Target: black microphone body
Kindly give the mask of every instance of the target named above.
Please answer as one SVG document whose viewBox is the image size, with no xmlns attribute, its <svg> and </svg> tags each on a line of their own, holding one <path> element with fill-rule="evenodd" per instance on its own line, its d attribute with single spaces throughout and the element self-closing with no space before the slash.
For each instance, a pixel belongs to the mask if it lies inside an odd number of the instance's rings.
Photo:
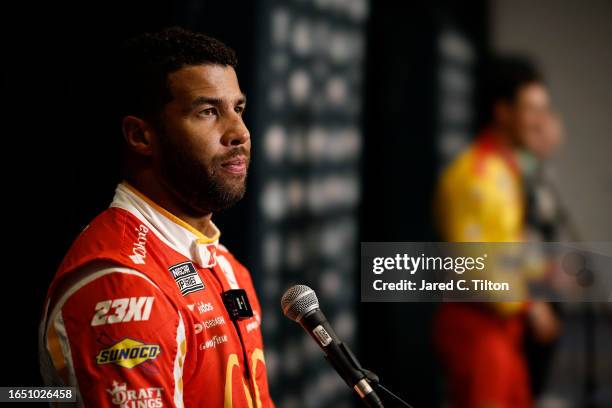
<svg viewBox="0 0 612 408">
<path fill-rule="evenodd" d="M 299 323 L 317 343 L 325 354 L 326 358 L 349 386 L 354 389 L 365 404 L 371 408 L 384 408 L 380 399 L 370 384 L 369 380 L 378 381 L 366 375 L 367 370 L 363 369 L 350 349 L 339 338 L 320 309 L 316 295 L 312 289 L 304 285 L 296 285 L 286 291 L 281 300 L 282 311 L 288 318 Z"/>
<path fill-rule="evenodd" d="M 320 309 L 316 309 L 305 314 L 299 322 L 299 323 L 313 338 L 321 348 L 325 354 L 326 358 L 348 385 L 355 390 L 367 406 L 373 408 L 378 408 L 383 407 L 383 404 L 369 383 L 365 374 L 361 368 L 354 355 L 345 343 L 341 342 L 333 329 Z"/>
</svg>

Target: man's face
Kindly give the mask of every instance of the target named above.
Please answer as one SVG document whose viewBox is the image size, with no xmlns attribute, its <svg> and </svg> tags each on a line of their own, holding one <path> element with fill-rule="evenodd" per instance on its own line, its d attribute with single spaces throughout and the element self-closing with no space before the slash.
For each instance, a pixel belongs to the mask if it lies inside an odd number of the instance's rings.
<svg viewBox="0 0 612 408">
<path fill-rule="evenodd" d="M 535 82 L 522 86 L 519 90 L 514 101 L 507 106 L 507 111 L 503 116 L 503 120 L 510 131 L 516 143 L 533 152 L 537 153 L 542 150 L 551 128 L 551 121 L 554 119 L 550 109 L 549 95 L 543 84 Z"/>
<path fill-rule="evenodd" d="M 240 89 L 235 71 L 232 67 L 219 65 L 196 65 L 182 68 L 168 76 L 172 100 L 164 106 L 161 117 L 161 129 L 157 133 L 154 157 L 156 170 L 162 182 L 178 196 L 191 210 L 201 214 L 219 211 L 232 205 L 242 197 L 245 191 L 247 172 L 250 159 L 250 136 L 242 118 L 246 100 Z"/>
</svg>

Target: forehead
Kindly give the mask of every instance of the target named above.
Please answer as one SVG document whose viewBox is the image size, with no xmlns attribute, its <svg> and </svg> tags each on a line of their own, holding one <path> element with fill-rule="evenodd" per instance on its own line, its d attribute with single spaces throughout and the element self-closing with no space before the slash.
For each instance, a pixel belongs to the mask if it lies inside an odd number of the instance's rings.
<svg viewBox="0 0 612 408">
<path fill-rule="evenodd" d="M 170 91 L 175 99 L 184 101 L 188 101 L 200 96 L 222 99 L 235 99 L 242 95 L 239 85 L 236 73 L 233 67 L 213 64 L 200 65 L 184 67 L 172 73 L 168 77 Z"/>
<path fill-rule="evenodd" d="M 537 82 L 533 82 L 525 85 L 521 87 L 518 93 L 518 98 L 519 102 L 523 103 L 527 103 L 548 104 L 549 100 L 549 97 L 547 89 L 543 84 Z"/>
</svg>

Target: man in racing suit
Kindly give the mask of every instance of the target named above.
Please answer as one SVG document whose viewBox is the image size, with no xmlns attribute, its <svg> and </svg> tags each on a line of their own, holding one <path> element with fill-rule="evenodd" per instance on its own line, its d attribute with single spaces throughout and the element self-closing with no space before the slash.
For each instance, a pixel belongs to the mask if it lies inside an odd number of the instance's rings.
<svg viewBox="0 0 612 408">
<path fill-rule="evenodd" d="M 248 271 L 219 242 L 219 231 L 210 219 L 212 213 L 233 204 L 243 196 L 250 153 L 250 137 L 242 119 L 246 99 L 238 87 L 234 52 L 215 39 L 173 27 L 154 34 L 146 34 L 126 44 L 123 61 L 127 74 L 123 131 L 127 144 L 125 181 L 119 184 L 110 207 L 95 218 L 76 239 L 60 266 L 48 292 L 39 338 L 42 375 L 48 385 L 76 386 L 78 405 L 100 407 L 274 407 L 268 388 L 260 328 L 261 309 Z"/>
<path fill-rule="evenodd" d="M 525 226 L 525 204 L 524 189 L 517 152 L 521 149 L 535 151 L 551 120 L 548 93 L 539 75 L 531 65 L 519 59 L 510 58 L 499 61 L 488 89 L 491 93 L 487 106 L 491 108 L 489 126 L 478 136 L 473 144 L 456 158 L 442 174 L 437 191 L 437 221 L 442 239 L 451 242 L 520 242 L 524 240 Z M 558 324 L 549 306 L 542 302 L 507 302 L 494 301 L 485 303 L 445 303 L 439 308 L 434 327 L 436 345 L 448 378 L 450 400 L 452 408 L 527 408 L 533 405 L 528 376 L 522 345 L 525 323 L 529 323 L 534 332 L 545 342 L 555 337 L 558 331 Z M 513 287 L 520 288 L 523 283 L 521 274 L 515 273 Z M 500 273 L 498 264 L 489 274 Z"/>
</svg>

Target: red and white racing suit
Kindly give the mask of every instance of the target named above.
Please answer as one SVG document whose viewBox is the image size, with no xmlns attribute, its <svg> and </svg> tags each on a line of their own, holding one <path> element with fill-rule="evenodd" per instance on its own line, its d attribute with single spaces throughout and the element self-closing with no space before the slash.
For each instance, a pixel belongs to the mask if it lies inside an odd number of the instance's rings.
<svg viewBox="0 0 612 408">
<path fill-rule="evenodd" d="M 64 259 L 49 289 L 40 334 L 41 370 L 47 385 L 76 386 L 79 405 L 90 407 L 274 407 L 268 388 L 260 328 L 261 310 L 249 273 L 218 241 L 219 231 L 211 222 L 211 236 L 206 236 L 159 206 L 125 182 L 118 186 L 111 206 L 93 220 L 78 237 Z M 253 311 L 253 317 L 232 322 L 222 300 L 222 293 L 231 289 L 245 289 Z"/>
</svg>

